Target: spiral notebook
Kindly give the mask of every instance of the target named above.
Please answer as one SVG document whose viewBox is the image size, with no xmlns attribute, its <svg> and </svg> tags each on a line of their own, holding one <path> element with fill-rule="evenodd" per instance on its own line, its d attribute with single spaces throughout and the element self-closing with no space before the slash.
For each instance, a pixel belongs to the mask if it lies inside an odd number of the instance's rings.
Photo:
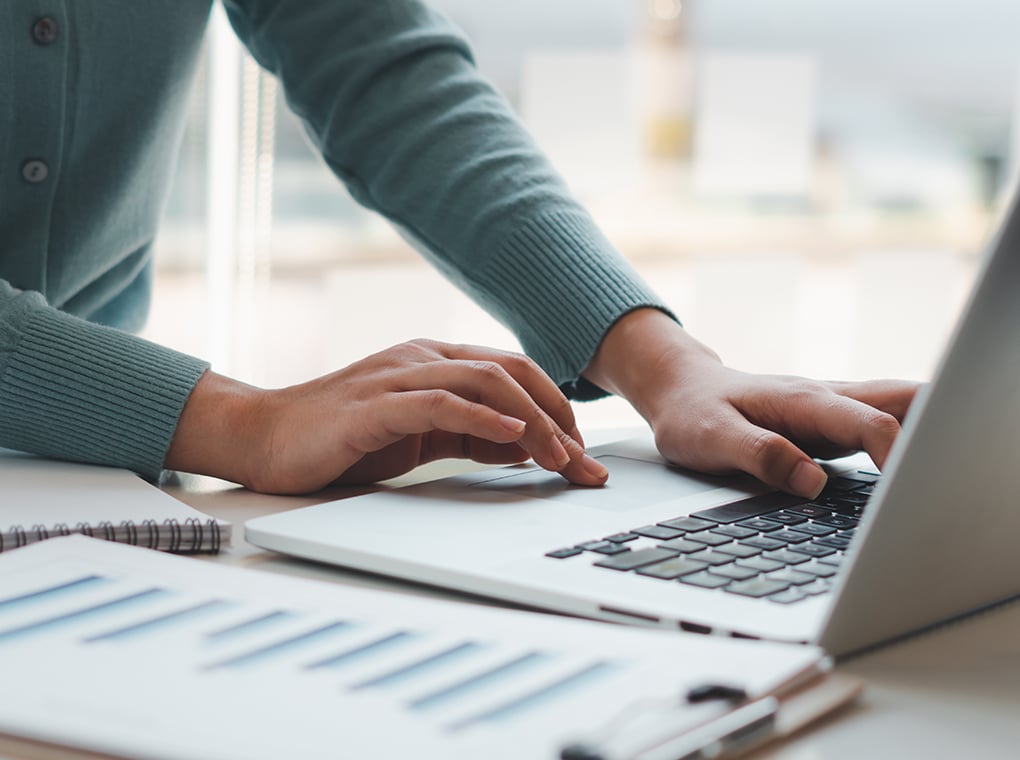
<svg viewBox="0 0 1020 760">
<path fill-rule="evenodd" d="M 60 535 L 78 534 L 175 553 L 215 553 L 230 541 L 231 526 L 182 503 L 127 470 L 55 461 L 0 448 L 0 552 Z"/>
<path fill-rule="evenodd" d="M 693 748 L 727 746 L 777 739 L 853 698 L 857 683 L 836 684 L 821 649 L 643 629 L 361 589 L 230 567 L 72 536 L 50 540 L 0 557 L 0 755 L 11 738 L 34 744 L 14 756 L 47 757 L 36 744 L 76 748 L 94 757 L 225 760 L 441 758 L 445 760 L 507 760 L 591 757 L 639 760 L 690 758 Z M 740 691 L 739 703 L 704 694 L 720 684 Z"/>
</svg>

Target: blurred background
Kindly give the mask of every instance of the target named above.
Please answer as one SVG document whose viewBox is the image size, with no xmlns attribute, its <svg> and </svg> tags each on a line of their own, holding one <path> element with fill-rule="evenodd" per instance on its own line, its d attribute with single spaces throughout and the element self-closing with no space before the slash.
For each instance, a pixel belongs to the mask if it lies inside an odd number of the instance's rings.
<svg viewBox="0 0 1020 760">
<path fill-rule="evenodd" d="M 924 0 L 860 0 L 852 4 L 819 3 L 813 0 L 434 0 L 472 39 L 481 71 L 503 92 L 613 242 L 675 310 L 689 330 L 738 368 L 830 378 L 929 377 L 1020 170 L 1020 4 L 1007 0 L 935 4 Z M 215 368 L 261 386 L 282 386 L 324 374 L 392 344 L 419 336 L 516 348 L 514 337 L 441 278 L 379 218 L 358 207 L 310 148 L 276 86 L 239 48 L 219 11 L 214 18 L 159 247 L 155 302 L 146 337 L 213 360 Z M 579 405 L 583 426 L 626 425 L 636 418 L 618 399 Z"/>
</svg>

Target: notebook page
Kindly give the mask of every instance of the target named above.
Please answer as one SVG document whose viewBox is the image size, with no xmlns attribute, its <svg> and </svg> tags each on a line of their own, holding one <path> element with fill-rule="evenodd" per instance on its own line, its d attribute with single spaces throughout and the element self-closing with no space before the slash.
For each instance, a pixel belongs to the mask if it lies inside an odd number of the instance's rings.
<svg viewBox="0 0 1020 760">
<path fill-rule="evenodd" d="M 149 520 L 161 525 L 170 519 L 183 527 L 191 519 L 205 525 L 212 518 L 175 499 L 126 470 L 49 460 L 0 448 L 0 534 L 7 534 L 8 546 L 12 545 L 11 530 L 18 527 L 26 532 L 26 540 L 34 540 L 33 526 L 41 526 L 51 531 L 62 524 L 71 529 L 82 523 L 92 526 L 99 536 L 98 526 L 107 523 L 118 526 L 128 521 L 139 527 Z M 222 543 L 229 543 L 229 524 L 218 520 Z"/>
<path fill-rule="evenodd" d="M 734 682 L 756 696 L 817 667 L 823 656 L 818 649 L 626 627 L 351 588 L 228 567 L 77 537 L 53 539 L 0 556 L 0 651 L 6 675 L 0 681 L 0 732 L 129 757 L 278 758 L 555 758 L 563 744 L 608 724 L 636 704 L 674 700 L 688 688 L 709 681 Z M 712 703 L 682 708 L 693 725 L 725 709 Z"/>
</svg>

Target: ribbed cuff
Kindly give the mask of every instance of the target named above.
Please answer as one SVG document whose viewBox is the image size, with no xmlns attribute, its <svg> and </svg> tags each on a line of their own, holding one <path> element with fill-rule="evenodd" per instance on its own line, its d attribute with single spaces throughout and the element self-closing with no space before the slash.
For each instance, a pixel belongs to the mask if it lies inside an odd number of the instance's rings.
<svg viewBox="0 0 1020 760">
<path fill-rule="evenodd" d="M 112 328 L 103 327 L 49 308 L 36 311 L 26 324 L 0 383 L 0 433 L 1 445 L 50 457 L 122 467 L 154 480 L 158 476 L 184 404 L 208 364 L 196 358 L 173 351 Z"/>
<path fill-rule="evenodd" d="M 656 308 L 677 319 L 604 236 L 588 216 L 577 212 L 558 212 L 534 219 L 514 232 L 503 244 L 499 253 L 488 261 L 480 274 L 472 278 L 485 293 L 485 300 L 494 299 L 500 315 L 516 333 L 526 352 L 540 364 L 570 398 L 588 400 L 607 395 L 605 391 L 580 377 L 609 328 L 625 314 L 642 307 Z"/>
</svg>

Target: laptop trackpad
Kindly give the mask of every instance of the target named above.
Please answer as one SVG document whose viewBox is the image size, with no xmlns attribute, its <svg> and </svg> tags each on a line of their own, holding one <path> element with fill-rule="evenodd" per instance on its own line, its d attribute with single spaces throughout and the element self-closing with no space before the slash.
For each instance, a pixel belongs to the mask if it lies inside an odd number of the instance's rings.
<svg viewBox="0 0 1020 760">
<path fill-rule="evenodd" d="M 598 488 L 570 485 L 559 475 L 541 469 L 499 476 L 473 485 L 491 491 L 531 498 L 545 499 L 584 507 L 620 512 L 643 509 L 653 505 L 717 489 L 726 484 L 724 479 L 682 471 L 657 463 L 611 455 L 596 456 L 610 471 L 609 481 L 604 487 Z"/>
</svg>

